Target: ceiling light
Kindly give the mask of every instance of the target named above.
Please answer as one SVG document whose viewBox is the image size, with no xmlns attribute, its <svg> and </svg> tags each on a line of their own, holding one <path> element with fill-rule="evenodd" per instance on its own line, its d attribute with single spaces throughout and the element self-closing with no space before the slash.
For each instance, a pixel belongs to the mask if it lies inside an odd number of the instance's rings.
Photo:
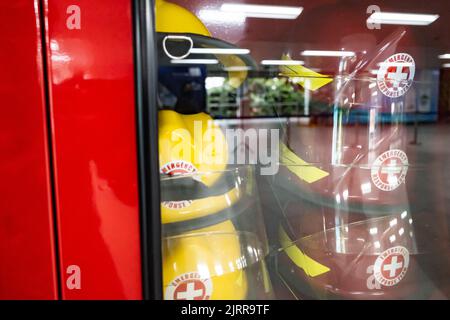
<svg viewBox="0 0 450 320">
<path fill-rule="evenodd" d="M 443 64 L 442 67 L 445 68 L 450 68 L 450 63 L 445 63 L 447 64 Z"/>
<path fill-rule="evenodd" d="M 244 14 L 240 13 L 223 12 L 219 10 L 212 10 L 202 9 L 204 10 L 200 10 L 198 14 L 200 19 L 205 22 L 211 23 L 222 24 L 241 24 L 245 22 L 245 18 L 246 18 Z"/>
<path fill-rule="evenodd" d="M 296 60 L 262 60 L 261 63 L 263 65 L 303 65 L 304 63 L 304 61 Z"/>
<path fill-rule="evenodd" d="M 304 56 L 320 56 L 339 57 L 354 56 L 355 54 L 354 52 L 350 51 L 337 51 L 319 50 L 306 50 L 301 53 Z"/>
<path fill-rule="evenodd" d="M 285 6 L 263 5 L 238 4 L 234 3 L 227 3 L 222 5 L 220 9 L 222 12 L 226 12 L 236 14 L 242 14 L 246 17 L 261 18 L 284 19 L 296 19 L 301 13 L 303 9 L 302 7 Z"/>
<path fill-rule="evenodd" d="M 450 53 L 446 53 L 448 54 L 439 55 L 438 57 L 441 59 L 450 59 Z"/>
<path fill-rule="evenodd" d="M 171 63 L 176 64 L 217 64 L 219 63 L 217 59 L 182 59 L 180 60 L 171 60 Z"/>
<path fill-rule="evenodd" d="M 189 53 L 198 54 L 249 54 L 250 50 L 249 49 L 231 48 L 192 48 Z"/>
<path fill-rule="evenodd" d="M 429 14 L 402 13 L 391 12 L 374 12 L 367 20 L 368 23 L 383 24 L 406 25 L 428 25 L 435 21 L 435 20 L 439 18 L 439 15 Z"/>
</svg>

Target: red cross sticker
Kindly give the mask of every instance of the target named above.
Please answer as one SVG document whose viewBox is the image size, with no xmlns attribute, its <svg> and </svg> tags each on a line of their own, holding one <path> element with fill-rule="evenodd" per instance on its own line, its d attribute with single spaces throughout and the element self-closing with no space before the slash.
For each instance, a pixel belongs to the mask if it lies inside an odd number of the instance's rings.
<svg viewBox="0 0 450 320">
<path fill-rule="evenodd" d="M 391 56 L 381 63 L 380 64 L 380 68 L 377 73 L 377 82 L 379 90 L 385 95 L 392 98 L 396 98 L 401 96 L 406 93 L 411 86 L 414 78 L 415 70 L 415 63 L 413 58 L 409 54 L 403 53 L 399 53 Z"/>
<path fill-rule="evenodd" d="M 404 259 L 402 255 L 392 255 L 387 258 L 384 261 L 381 266 L 381 271 L 383 276 L 388 279 L 396 278 L 399 275 L 403 268 L 404 263 Z"/>
<path fill-rule="evenodd" d="M 183 282 L 178 285 L 174 292 L 174 300 L 204 300 L 206 295 L 206 289 L 204 283 L 200 280 L 194 279 L 187 281 Z"/>
<path fill-rule="evenodd" d="M 389 87 L 397 88 L 401 86 L 405 86 L 407 82 L 403 82 L 408 79 L 410 71 L 409 66 L 395 65 L 387 67 L 387 71 L 385 77 L 386 81 L 386 85 Z"/>
<path fill-rule="evenodd" d="M 373 268 L 374 272 L 374 276 L 376 280 L 380 285 L 385 286 L 394 286 L 400 282 L 405 276 L 408 269 L 409 263 L 409 251 L 405 247 L 401 246 L 396 246 L 386 250 L 379 255 L 376 260 Z"/>
<path fill-rule="evenodd" d="M 398 178 L 402 171 L 403 165 L 401 159 L 397 158 L 391 158 L 385 160 L 380 167 L 379 176 L 381 181 L 386 184 L 394 185 L 398 183 Z"/>
</svg>

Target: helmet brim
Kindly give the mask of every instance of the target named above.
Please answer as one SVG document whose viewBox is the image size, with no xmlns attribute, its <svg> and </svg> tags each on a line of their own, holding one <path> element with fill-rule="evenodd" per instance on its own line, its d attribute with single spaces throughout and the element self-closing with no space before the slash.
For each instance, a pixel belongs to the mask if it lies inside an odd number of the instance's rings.
<svg viewBox="0 0 450 320">
<path fill-rule="evenodd" d="M 159 66 L 174 66 L 174 60 L 176 60 L 176 66 L 184 65 L 182 60 L 190 60 L 189 65 L 192 65 L 192 59 L 215 59 L 219 62 L 215 64 L 207 64 L 206 66 L 209 74 L 220 75 L 228 77 L 231 81 L 232 86 L 237 87 L 245 80 L 249 71 L 256 70 L 257 66 L 250 54 L 225 54 L 203 53 L 188 53 L 181 59 L 175 59 L 169 56 L 164 49 L 164 40 L 169 36 L 181 36 L 192 40 L 192 48 L 230 49 L 239 49 L 234 45 L 222 40 L 197 34 L 187 33 L 164 33 L 158 32 L 157 35 L 158 57 L 158 62 Z"/>
</svg>

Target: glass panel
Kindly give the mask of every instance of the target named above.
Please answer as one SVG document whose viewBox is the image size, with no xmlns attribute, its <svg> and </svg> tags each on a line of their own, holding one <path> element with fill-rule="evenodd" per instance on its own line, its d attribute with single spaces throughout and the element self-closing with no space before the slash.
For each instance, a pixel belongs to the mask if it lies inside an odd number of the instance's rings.
<svg viewBox="0 0 450 320">
<path fill-rule="evenodd" d="M 158 85 L 164 297 L 171 299 L 448 299 L 450 295 L 450 252 L 449 247 L 450 177 L 447 168 L 450 158 L 450 39 L 450 4 L 446 1 L 378 2 L 376 6 L 367 1 L 205 1 L 157 0 L 155 4 L 159 73 Z"/>
</svg>

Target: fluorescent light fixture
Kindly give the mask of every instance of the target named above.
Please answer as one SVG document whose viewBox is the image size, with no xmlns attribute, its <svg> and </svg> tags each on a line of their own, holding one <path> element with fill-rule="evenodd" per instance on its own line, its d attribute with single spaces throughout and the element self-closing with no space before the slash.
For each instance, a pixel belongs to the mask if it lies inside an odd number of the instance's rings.
<svg viewBox="0 0 450 320">
<path fill-rule="evenodd" d="M 350 51 L 338 51 L 318 50 L 306 50 L 301 53 L 304 56 L 320 56 L 335 57 L 339 57 L 354 56 L 355 54 L 354 52 Z"/>
<path fill-rule="evenodd" d="M 181 59 L 179 60 L 171 60 L 171 63 L 176 64 L 218 64 L 218 60 L 216 59 Z"/>
<path fill-rule="evenodd" d="M 441 59 L 450 59 L 450 53 L 446 53 L 448 54 L 439 55 L 438 57 Z"/>
<path fill-rule="evenodd" d="M 367 20 L 368 23 L 383 24 L 406 25 L 414 25 L 423 26 L 428 25 L 435 21 L 440 16 L 436 14 L 425 14 L 407 13 L 385 12 L 374 12 Z"/>
<path fill-rule="evenodd" d="M 214 10 L 202 9 L 204 10 L 200 10 L 198 14 L 200 19 L 205 22 L 211 23 L 222 24 L 240 24 L 244 23 L 246 18 L 244 14 L 240 13 L 223 12 L 219 10 Z"/>
<path fill-rule="evenodd" d="M 450 68 L 450 63 L 445 63 L 447 64 L 443 64 L 442 67 L 445 68 Z"/>
<path fill-rule="evenodd" d="M 260 18 L 281 19 L 296 19 L 300 15 L 303 10 L 303 7 L 284 6 L 264 5 L 236 4 L 238 3 L 227 3 L 222 5 L 220 9 L 222 12 L 226 12 L 236 14 L 242 14 L 246 17 Z"/>
<path fill-rule="evenodd" d="M 243 54 L 249 54 L 250 50 L 248 49 L 234 48 L 192 48 L 189 53 L 196 54 L 222 54 L 226 55 L 227 54 L 238 54 L 236 55 Z"/>
<path fill-rule="evenodd" d="M 210 89 L 223 86 L 225 82 L 225 78 L 223 77 L 207 77 L 205 80 L 205 85 L 206 89 Z"/>
<path fill-rule="evenodd" d="M 248 71 L 253 69 L 252 67 L 248 66 L 229 66 L 231 67 L 227 67 L 223 68 L 225 72 L 226 71 Z"/>
<path fill-rule="evenodd" d="M 262 60 L 261 63 L 263 65 L 303 65 L 304 63 L 304 61 L 296 60 Z"/>
</svg>

